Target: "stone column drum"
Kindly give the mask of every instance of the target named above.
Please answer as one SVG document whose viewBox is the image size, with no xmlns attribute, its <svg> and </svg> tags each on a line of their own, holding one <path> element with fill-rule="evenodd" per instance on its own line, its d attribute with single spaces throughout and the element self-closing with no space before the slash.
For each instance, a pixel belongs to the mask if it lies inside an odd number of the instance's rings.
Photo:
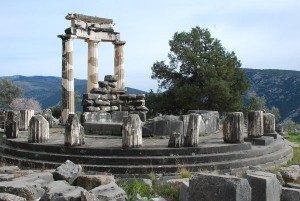
<svg viewBox="0 0 300 201">
<path fill-rule="evenodd" d="M 123 117 L 122 136 L 122 147 L 125 148 L 137 148 L 141 146 L 142 146 L 142 128 L 141 121 L 138 114 L 129 114 L 129 116 L 124 118 Z"/>
<path fill-rule="evenodd" d="M 87 93 L 88 93 L 94 88 L 98 88 L 99 85 L 98 84 L 99 79 L 98 78 L 99 71 L 98 66 L 98 42 L 96 41 L 90 40 L 85 41 L 88 43 L 88 68 L 87 87 Z"/>
<path fill-rule="evenodd" d="M 19 130 L 28 130 L 29 123 L 30 119 L 34 116 L 34 110 L 20 110 L 20 117 L 19 126 Z"/>
<path fill-rule="evenodd" d="M 85 144 L 84 135 L 84 129 L 79 122 L 78 118 L 76 114 L 69 114 L 65 127 L 64 142 L 65 146 L 68 146 L 81 145 Z"/>
<path fill-rule="evenodd" d="M 270 113 L 264 113 L 263 115 L 263 119 L 264 133 L 275 133 L 275 115 L 274 115 Z"/>
<path fill-rule="evenodd" d="M 49 140 L 49 124 L 47 120 L 41 115 L 34 115 L 30 120 L 28 130 L 29 135 L 28 136 L 28 142 L 31 143 L 43 143 Z"/>
<path fill-rule="evenodd" d="M 19 127 L 20 113 L 16 111 L 6 111 L 5 124 L 5 131 L 6 137 L 10 139 L 17 138 L 18 136 L 19 131 Z"/>
<path fill-rule="evenodd" d="M 123 49 L 125 42 L 119 41 L 114 43 L 114 74 L 117 79 L 117 88 L 125 88 L 125 84 L 124 67 L 124 51 Z"/>
<path fill-rule="evenodd" d="M 250 111 L 248 114 L 248 137 L 251 138 L 258 138 L 262 136 L 264 131 L 263 130 L 263 111 Z"/>
<path fill-rule="evenodd" d="M 244 120 L 243 113 L 241 112 L 231 112 L 227 114 L 226 118 L 223 123 L 223 136 L 224 142 L 229 143 L 243 143 L 244 141 Z"/>
<path fill-rule="evenodd" d="M 184 146 L 187 147 L 197 147 L 198 145 L 199 137 L 201 129 L 201 126 L 202 116 L 198 114 L 190 114 L 189 117 L 189 121 L 186 135 L 184 139 Z"/>
<path fill-rule="evenodd" d="M 73 39 L 72 37 L 60 35 L 59 37 L 62 39 L 62 91 L 62 116 L 61 114 L 62 120 L 62 124 L 64 125 L 70 113 L 74 113 L 74 79 L 73 52 Z"/>
</svg>

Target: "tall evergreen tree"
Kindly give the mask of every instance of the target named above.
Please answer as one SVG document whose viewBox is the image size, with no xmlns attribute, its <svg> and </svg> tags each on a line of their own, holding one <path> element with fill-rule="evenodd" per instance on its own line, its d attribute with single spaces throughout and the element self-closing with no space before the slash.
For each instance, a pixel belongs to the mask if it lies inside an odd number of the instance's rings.
<svg viewBox="0 0 300 201">
<path fill-rule="evenodd" d="M 191 109 L 202 109 L 222 111 L 240 111 L 243 105 L 243 95 L 247 90 L 249 86 L 249 82 L 246 78 L 245 73 L 240 69 L 241 65 L 234 52 L 229 52 L 223 47 L 218 39 L 213 38 L 208 30 L 195 27 L 189 32 L 175 33 L 172 40 L 169 41 L 170 49 L 170 53 L 168 54 L 169 64 L 167 64 L 163 61 L 158 61 L 153 64 L 152 69 L 152 79 L 157 79 L 161 94 L 151 94 L 150 105 L 154 106 L 153 112 L 157 112 L 179 114 L 183 113 Z M 160 104 L 155 105 L 153 101 Z M 149 102 L 149 96 L 147 96 Z"/>
</svg>

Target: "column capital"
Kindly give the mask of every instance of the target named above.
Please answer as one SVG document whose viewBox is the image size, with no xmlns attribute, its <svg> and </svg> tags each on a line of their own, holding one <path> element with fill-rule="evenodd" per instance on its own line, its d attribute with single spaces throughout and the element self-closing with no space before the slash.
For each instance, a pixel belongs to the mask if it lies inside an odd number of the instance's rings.
<svg viewBox="0 0 300 201">
<path fill-rule="evenodd" d="M 124 41 L 116 41 L 112 43 L 115 45 L 117 45 L 121 46 L 126 44 L 126 42 Z"/>
<path fill-rule="evenodd" d="M 88 39 L 83 40 L 88 43 L 90 42 L 98 44 L 98 43 L 102 41 Z"/>
<path fill-rule="evenodd" d="M 57 35 L 57 37 L 62 39 L 63 40 L 70 40 L 78 37 L 74 36 L 75 35 Z"/>
</svg>

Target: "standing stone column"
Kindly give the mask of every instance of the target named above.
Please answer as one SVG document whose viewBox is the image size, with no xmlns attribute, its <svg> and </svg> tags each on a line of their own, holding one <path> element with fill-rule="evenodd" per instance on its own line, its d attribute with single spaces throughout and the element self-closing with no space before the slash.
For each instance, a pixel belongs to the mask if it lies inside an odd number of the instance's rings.
<svg viewBox="0 0 300 201">
<path fill-rule="evenodd" d="M 250 111 L 248 114 L 248 137 L 251 138 L 258 138 L 262 136 L 264 131 L 263 130 L 263 111 Z"/>
<path fill-rule="evenodd" d="M 223 123 L 223 136 L 224 142 L 229 143 L 240 143 L 244 142 L 244 135 L 243 137 L 244 131 L 244 120 L 243 113 L 241 112 L 231 112 L 227 114 L 226 118 Z"/>
<path fill-rule="evenodd" d="M 87 87 L 87 93 L 89 93 L 91 89 L 99 87 L 98 82 L 99 81 L 98 76 L 99 72 L 98 65 L 98 41 L 88 40 L 85 41 L 88 43 L 88 68 Z"/>
<path fill-rule="evenodd" d="M 73 38 L 74 37 L 61 35 L 57 37 L 60 37 L 62 40 L 62 113 L 61 118 L 62 116 L 62 124 L 64 125 L 70 113 L 74 113 L 74 79 L 73 52 Z"/>
<path fill-rule="evenodd" d="M 201 126 L 202 116 L 198 114 L 190 114 L 189 117 L 189 119 L 187 131 L 186 135 L 184 139 L 184 146 L 187 147 L 196 147 L 198 146 L 200 131 L 201 133 Z"/>
<path fill-rule="evenodd" d="M 124 66 L 124 52 L 123 48 L 125 43 L 126 42 L 120 41 L 114 43 L 114 74 L 117 79 L 117 88 L 125 88 L 125 83 Z"/>
<path fill-rule="evenodd" d="M 142 146 L 142 128 L 141 121 L 138 114 L 129 114 L 129 116 L 127 118 L 123 118 L 122 135 L 122 147 L 125 148 L 137 148 L 141 146 Z"/>
<path fill-rule="evenodd" d="M 84 136 L 85 134 L 84 129 L 79 122 L 78 118 L 76 114 L 69 114 L 65 127 L 64 142 L 65 146 L 83 145 L 85 142 Z"/>
<path fill-rule="evenodd" d="M 29 123 L 30 119 L 34 116 L 34 110 L 20 110 L 20 115 L 19 130 L 28 130 Z"/>
<path fill-rule="evenodd" d="M 15 138 L 19 137 L 18 136 L 19 131 L 19 127 L 20 113 L 16 111 L 6 111 L 5 127 L 5 131 L 6 137 L 10 139 Z"/>
<path fill-rule="evenodd" d="M 264 133 L 275 133 L 275 115 L 274 115 L 270 113 L 264 113 L 263 115 L 263 119 Z"/>
<path fill-rule="evenodd" d="M 49 140 L 49 124 L 47 120 L 41 115 L 35 115 L 30 119 L 28 131 L 29 135 L 28 136 L 28 143 L 43 143 Z"/>
</svg>

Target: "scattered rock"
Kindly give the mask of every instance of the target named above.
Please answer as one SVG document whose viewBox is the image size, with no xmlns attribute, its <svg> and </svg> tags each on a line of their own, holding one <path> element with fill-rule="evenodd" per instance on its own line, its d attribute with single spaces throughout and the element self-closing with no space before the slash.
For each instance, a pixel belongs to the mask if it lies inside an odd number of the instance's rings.
<svg viewBox="0 0 300 201">
<path fill-rule="evenodd" d="M 53 174 L 54 179 L 57 180 L 64 180 L 66 181 L 70 184 L 72 184 L 75 180 L 81 173 L 82 171 L 82 167 L 79 165 L 77 165 L 72 162 L 68 160 L 67 161 L 58 167 Z"/>
<path fill-rule="evenodd" d="M 50 183 L 45 187 L 46 191 L 44 195 L 42 196 L 40 200 L 42 201 L 59 200 L 67 201 L 68 200 L 81 200 L 81 192 L 86 190 L 82 188 L 77 186 L 72 186 L 68 183 L 65 181 L 54 181 Z"/>
<path fill-rule="evenodd" d="M 300 166 L 298 165 L 291 165 L 293 166 L 285 167 L 281 167 L 280 173 L 281 171 L 282 176 L 286 183 L 290 182 L 295 183 L 296 183 L 300 184 Z"/>
<path fill-rule="evenodd" d="M 6 193 L 0 193 L 0 201 L 26 201 L 26 199 L 22 197 L 17 196 L 12 194 Z"/>
<path fill-rule="evenodd" d="M 117 200 L 118 201 L 127 201 L 128 199 L 126 194 L 124 190 L 119 187 L 116 183 L 112 182 L 111 183 L 97 187 L 91 190 L 90 193 L 93 193 L 99 199 L 105 201 Z"/>
<path fill-rule="evenodd" d="M 180 188 L 180 192 L 179 199 L 181 201 L 188 201 L 189 193 L 189 181 L 183 181 L 181 184 Z"/>
<path fill-rule="evenodd" d="M 13 173 L 17 171 L 20 171 L 20 168 L 17 166 L 2 166 L 4 167 L 0 167 L 0 173 Z"/>
<path fill-rule="evenodd" d="M 86 190 L 90 190 L 99 186 L 108 184 L 112 182 L 115 182 L 114 176 L 110 175 L 80 175 L 76 180 L 76 185 L 85 188 Z"/>
<path fill-rule="evenodd" d="M 89 192 L 85 191 L 81 191 L 81 201 L 99 201 L 99 199 L 93 194 Z"/>
<path fill-rule="evenodd" d="M 288 188 L 283 187 L 282 189 L 281 200 L 284 201 L 299 201 L 300 199 L 300 189 L 296 189 Z"/>
</svg>

